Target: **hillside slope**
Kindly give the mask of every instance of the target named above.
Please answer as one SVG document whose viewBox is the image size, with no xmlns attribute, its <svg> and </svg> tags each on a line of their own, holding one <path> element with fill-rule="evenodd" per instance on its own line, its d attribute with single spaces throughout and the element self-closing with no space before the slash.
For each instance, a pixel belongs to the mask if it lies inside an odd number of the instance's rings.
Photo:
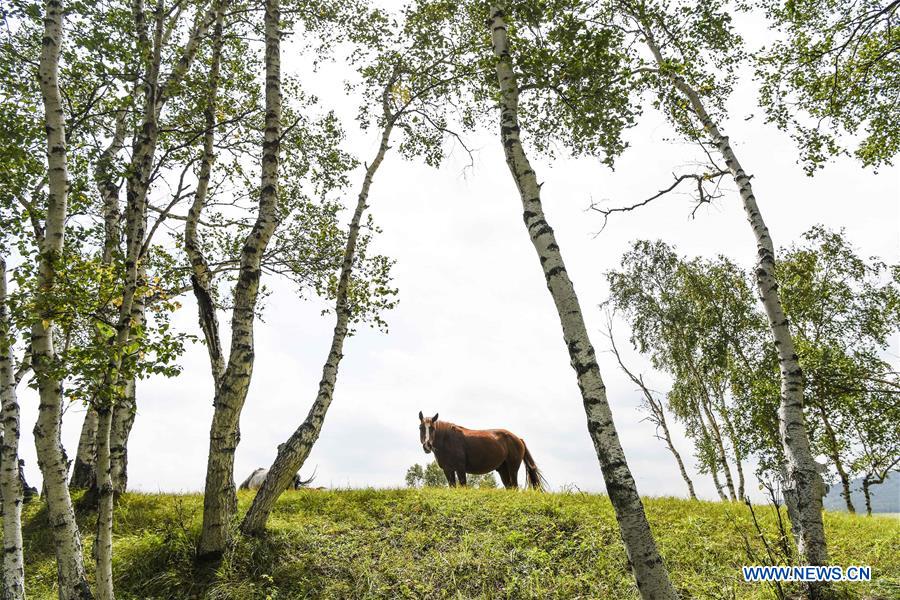
<svg viewBox="0 0 900 600">
<path fill-rule="evenodd" d="M 352 490 L 287 492 L 277 505 L 266 540 L 241 539 L 215 573 L 202 574 L 192 571 L 193 546 L 199 529 L 203 498 L 197 495 L 125 495 L 116 509 L 115 568 L 117 598 L 293 599 L 298 598 L 637 598 L 608 497 L 598 495 L 431 489 L 427 490 Z M 681 598 L 773 598 L 772 591 L 762 584 L 746 584 L 740 578 L 740 565 L 765 563 L 765 553 L 745 505 L 653 498 L 645 500 L 649 518 Z M 872 565 L 873 583 L 846 585 L 845 589 L 855 598 L 900 598 L 900 519 L 827 513 L 826 524 L 834 565 Z M 25 526 L 28 593 L 31 598 L 53 598 L 56 574 L 45 510 L 36 502 L 26 507 Z M 770 507 L 755 507 L 770 546 L 777 547 L 775 517 Z M 81 516 L 82 532 L 93 532 L 93 515 Z M 253 493 L 241 493 L 241 511 L 245 510 Z M 90 539 L 86 539 L 86 558 L 90 560 Z M 754 558 L 748 559 L 746 541 Z"/>
</svg>

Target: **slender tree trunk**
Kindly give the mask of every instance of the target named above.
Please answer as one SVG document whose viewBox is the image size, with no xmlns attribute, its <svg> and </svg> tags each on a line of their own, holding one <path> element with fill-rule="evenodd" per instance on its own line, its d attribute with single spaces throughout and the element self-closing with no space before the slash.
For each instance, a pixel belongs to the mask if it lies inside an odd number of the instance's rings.
<svg viewBox="0 0 900 600">
<path fill-rule="evenodd" d="M 327 411 L 332 401 L 344 342 L 347 335 L 351 312 L 348 297 L 350 283 L 361 219 L 366 208 L 372 180 L 389 148 L 389 141 L 394 122 L 389 107 L 389 93 L 394 81 L 384 89 L 383 104 L 385 124 L 377 154 L 367 169 L 351 221 L 340 274 L 336 298 L 336 321 L 331 346 L 325 363 L 316 398 L 305 420 L 279 449 L 278 454 L 241 525 L 242 532 L 257 535 L 264 531 L 268 517 L 278 498 L 289 486 L 304 463 L 320 434 Z"/>
<path fill-rule="evenodd" d="M 22 481 L 19 476 L 18 450 L 20 435 L 19 407 L 16 394 L 16 379 L 13 366 L 11 329 L 7 301 L 6 259 L 0 254 L 0 403 L 0 424 L 2 428 L 2 445 L 0 449 L 0 513 L 2 513 L 3 539 L 2 596 L 4 600 L 25 600 L 23 545 L 21 523 L 21 511 L 24 500 L 24 491 Z"/>
<path fill-rule="evenodd" d="M 664 433 L 664 437 L 668 448 L 673 455 L 679 468 L 680 473 L 688 488 L 690 499 L 697 500 L 697 498 L 693 484 L 688 474 L 680 454 L 675 447 L 668 428 L 664 413 L 661 413 L 661 419 L 660 423 Z"/>
<path fill-rule="evenodd" d="M 225 367 L 217 315 L 211 292 L 213 275 L 201 248 L 198 233 L 200 218 L 207 199 L 210 181 L 215 160 L 215 135 L 217 96 L 220 72 L 224 11 L 219 11 L 213 31 L 212 51 L 206 101 L 204 108 L 204 117 L 205 127 L 203 149 L 198 177 L 198 183 L 192 204 L 189 210 L 184 232 L 184 247 L 192 266 L 191 285 L 198 307 L 199 323 L 204 336 L 209 356 L 214 385 L 214 389 L 218 389 Z"/>
<path fill-rule="evenodd" d="M 822 500 L 824 485 L 811 453 L 803 409 L 803 376 L 787 319 L 783 310 L 775 277 L 775 249 L 752 190 L 751 179 L 740 164 L 728 138 L 723 134 L 707 112 L 699 95 L 683 78 L 668 67 L 651 34 L 648 30 L 645 37 L 659 67 L 670 79 L 677 90 L 685 96 L 706 132 L 723 157 L 738 187 L 745 211 L 757 244 L 756 283 L 760 299 L 763 303 L 778 356 L 781 374 L 781 398 L 779 410 L 779 431 L 787 463 L 786 489 L 793 489 L 795 493 L 799 536 L 797 540 L 799 554 L 804 562 L 811 565 L 825 565 L 829 561 L 822 517 Z M 826 586 L 810 585 L 810 596 L 819 597 Z"/>
<path fill-rule="evenodd" d="M 701 396 L 699 406 L 709 422 L 709 428 L 705 433 L 714 445 L 714 452 L 717 461 L 722 468 L 728 492 L 728 499 L 732 501 L 736 500 L 735 490 L 733 480 L 729 466 L 725 449 L 722 439 L 720 428 L 712 410 L 712 400 L 705 381 L 693 360 L 692 356 L 688 353 L 688 365 Z M 718 476 L 714 475 L 714 480 L 718 483 Z"/>
<path fill-rule="evenodd" d="M 126 112 L 122 110 L 117 116 L 113 138 L 98 158 L 94 178 L 103 204 L 104 224 L 104 244 L 101 263 L 106 268 L 112 264 L 115 252 L 119 250 L 121 232 L 119 224 L 120 215 L 119 198 L 119 188 L 113 168 L 115 158 L 124 145 Z M 87 408 L 80 435 L 78 448 L 69 485 L 73 489 L 90 489 L 96 486 L 96 446 L 98 422 L 97 411 L 92 402 Z"/>
<path fill-rule="evenodd" d="M 60 600 L 93 598 L 86 580 L 81 541 L 67 485 L 67 463 L 60 436 L 62 413 L 62 384 L 55 369 L 56 355 L 53 338 L 56 285 L 56 276 L 62 258 L 67 207 L 68 178 L 65 133 L 65 121 L 58 81 L 59 56 L 61 47 L 64 9 L 61 0 L 46 0 L 45 7 L 43 43 L 39 67 L 39 76 L 45 114 L 45 126 L 47 137 L 48 189 L 45 225 L 38 258 L 37 290 L 35 295 L 36 317 L 32 326 L 32 364 L 40 396 L 38 416 L 34 429 L 34 435 L 38 461 L 43 477 L 50 524 L 56 552 L 59 595 Z"/>
<path fill-rule="evenodd" d="M 725 424 L 726 432 L 731 443 L 735 461 L 735 466 L 738 478 L 738 498 L 742 501 L 746 498 L 745 485 L 745 478 L 742 465 L 743 455 L 740 449 L 738 436 L 732 420 L 729 414 L 723 397 L 719 394 L 717 406 Z"/>
<path fill-rule="evenodd" d="M 96 565 L 96 576 L 97 596 L 99 600 L 113 600 L 112 553 L 113 500 L 110 458 L 110 434 L 112 423 L 113 404 L 105 403 L 98 407 L 98 428 L 97 461 L 96 475 L 99 495 L 96 540 L 93 549 Z"/>
<path fill-rule="evenodd" d="M 267 0 L 265 7 L 266 48 L 265 53 L 266 74 L 265 87 L 266 109 L 259 210 L 257 219 L 243 246 L 238 280 L 235 287 L 232 320 L 232 337 L 229 359 L 215 397 L 205 489 L 203 521 L 197 559 L 212 562 L 222 556 L 231 535 L 231 523 L 236 514 L 237 502 L 233 471 L 235 449 L 239 441 L 239 419 L 251 378 L 254 358 L 253 343 L 253 330 L 262 256 L 277 225 L 279 152 L 281 132 L 281 84 L 280 63 L 280 0 Z"/>
<path fill-rule="evenodd" d="M 130 434 L 136 415 L 136 378 L 132 377 L 125 384 L 124 394 L 119 400 L 113 410 L 110 437 L 110 457 L 111 479 L 114 497 L 118 497 L 127 491 L 127 481 L 128 453 L 127 446 Z"/>
<path fill-rule="evenodd" d="M 79 439 L 78 447 L 73 466 L 72 474 L 69 485 L 73 489 L 88 489 L 95 485 L 96 446 L 98 419 L 98 413 L 92 402 L 87 407 Z"/>
<path fill-rule="evenodd" d="M 655 543 L 643 506 L 617 434 L 593 347 L 589 338 L 575 290 L 566 270 L 554 233 L 544 216 L 537 179 L 520 142 L 518 114 L 519 90 L 512 64 L 502 5 L 492 4 L 488 21 L 501 97 L 500 135 L 508 166 L 521 198 L 525 225 L 543 269 L 547 285 L 556 306 L 572 366 L 576 373 L 583 400 L 589 431 L 597 453 L 610 499 L 614 508 L 628 558 L 642 597 L 658 599 L 677 597 Z"/>
<path fill-rule="evenodd" d="M 736 501 L 737 498 L 734 484 L 719 426 L 714 414 L 708 402 L 702 402 L 703 411 L 707 418 L 712 434 L 712 439 L 715 445 L 717 456 L 725 477 L 729 500 Z"/>
<path fill-rule="evenodd" d="M 866 512 L 867 516 L 871 517 L 872 513 L 870 491 L 871 482 L 869 477 L 867 474 L 863 479 L 862 487 L 865 500 Z"/>
<path fill-rule="evenodd" d="M 842 492 L 848 511 L 855 514 L 856 511 L 851 499 L 850 478 L 845 468 L 841 459 L 837 437 L 828 417 L 828 413 L 821 404 L 817 407 L 822 418 L 829 444 L 830 456 L 834 463 L 840 478 L 842 487 Z"/>
<path fill-rule="evenodd" d="M 641 389 L 651 414 L 649 418 L 655 425 L 663 430 L 663 440 L 666 444 L 668 449 L 675 459 L 682 477 L 688 488 L 690 499 L 695 500 L 697 499 L 693 483 L 689 476 L 680 454 L 675 447 L 668 426 L 664 406 L 662 401 L 657 400 L 644 383 L 642 376 L 636 375 L 625 366 L 618 351 L 613 334 L 611 320 L 608 320 L 607 328 L 612 350 L 620 367 L 632 381 Z"/>
<path fill-rule="evenodd" d="M 110 441 L 109 445 L 110 459 L 110 474 L 113 496 L 114 498 L 124 493 L 127 489 L 127 472 L 128 456 L 127 445 L 136 415 L 137 379 L 132 373 L 124 383 L 124 390 L 122 395 L 118 396 L 112 414 L 112 421 L 110 425 Z M 132 308 L 132 326 L 140 329 L 144 327 L 146 318 L 146 306 L 145 299 L 140 296 L 135 296 Z M 143 280 L 147 275 L 142 267 L 138 279 Z"/>
<path fill-rule="evenodd" d="M 710 460 L 704 460 L 707 464 L 716 489 L 719 497 L 721 501 L 729 501 L 727 497 L 718 475 L 718 466 L 719 462 L 716 458 L 715 451 Z M 712 438 L 704 420 L 703 415 L 698 405 L 696 408 L 696 417 L 700 428 L 704 446 L 708 445 L 712 443 Z"/>
</svg>

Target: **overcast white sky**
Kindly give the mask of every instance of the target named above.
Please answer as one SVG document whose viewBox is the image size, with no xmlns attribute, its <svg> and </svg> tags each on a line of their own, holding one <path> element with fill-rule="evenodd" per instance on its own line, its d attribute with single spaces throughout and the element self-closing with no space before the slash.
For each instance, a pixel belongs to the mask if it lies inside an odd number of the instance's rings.
<svg viewBox="0 0 900 600">
<path fill-rule="evenodd" d="M 375 178 L 370 199 L 371 212 L 384 231 L 377 242 L 378 250 L 397 259 L 395 282 L 400 290 L 400 305 L 388 315 L 389 335 L 366 329 L 347 341 L 333 405 L 303 474 L 318 468 L 317 484 L 335 486 L 400 486 L 408 465 L 429 460 L 418 443 L 418 410 L 472 428 L 504 427 L 523 437 L 554 489 L 571 482 L 583 490 L 603 491 L 602 475 L 586 429 L 584 410 L 551 298 L 522 221 L 519 199 L 493 130 L 469 140 L 477 150 L 474 169 L 465 169 L 468 159 L 458 148 L 439 171 L 389 155 Z M 673 132 L 649 107 L 640 125 L 629 132 L 630 148 L 612 171 L 595 160 L 535 161 L 548 220 L 555 230 L 597 351 L 619 435 L 642 495 L 687 495 L 674 461 L 637 409 L 639 395 L 608 354 L 599 305 L 607 296 L 604 273 L 613 268 L 632 240 L 659 237 L 689 256 L 725 254 L 748 266 L 755 256 L 754 240 L 732 185 L 725 197 L 689 218 L 693 205 L 687 196 L 671 196 L 640 211 L 616 216 L 598 237 L 602 217 L 586 209 L 592 200 L 623 204 L 646 198 L 670 183 L 673 171 L 690 163 L 696 152 L 688 145 L 668 142 Z M 839 160 L 809 179 L 795 163 L 795 150 L 788 136 L 764 125 L 752 82 L 746 80 L 735 92 L 726 129 L 753 181 L 759 203 L 776 244 L 788 245 L 815 223 L 844 228 L 860 252 L 894 262 L 900 260 L 900 169 L 866 172 L 849 160 Z M 276 449 L 304 418 L 315 395 L 333 326 L 332 316 L 320 316 L 321 304 L 296 300 L 289 287 L 270 277 L 266 282 L 274 291 L 256 330 L 256 367 L 241 422 L 242 438 L 236 457 L 236 480 L 273 461 Z M 143 491 L 195 491 L 203 489 L 213 392 L 206 350 L 197 343 L 183 357 L 184 373 L 176 379 L 153 378 L 139 383 L 139 410 L 129 446 L 129 484 Z M 351 150 L 365 160 L 375 152 L 376 139 L 354 131 L 355 99 L 345 97 L 339 85 L 345 73 L 334 65 L 307 79 L 325 104 L 335 106 L 351 133 Z M 22 451 L 31 485 L 40 484 L 31 432 L 37 412 L 37 395 L 22 386 Z M 626 325 L 620 322 L 616 328 L 625 359 L 661 391 L 667 382 L 628 346 Z M 696 474 L 691 445 L 679 432 L 675 440 L 691 470 L 700 496 L 716 497 L 710 477 Z M 73 405 L 64 416 L 64 444 L 74 457 L 84 409 Z M 188 295 L 174 322 L 197 334 L 195 306 Z M 298 66 L 289 47 L 284 50 L 287 71 Z"/>
</svg>

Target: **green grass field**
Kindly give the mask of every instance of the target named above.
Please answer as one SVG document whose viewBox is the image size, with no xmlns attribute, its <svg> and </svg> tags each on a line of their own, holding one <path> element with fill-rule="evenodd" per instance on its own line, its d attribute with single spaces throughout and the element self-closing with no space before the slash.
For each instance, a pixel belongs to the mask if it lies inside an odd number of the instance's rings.
<svg viewBox="0 0 900 600">
<path fill-rule="evenodd" d="M 266 539 L 239 539 L 215 573 L 195 573 L 192 558 L 201 518 L 202 498 L 198 495 L 126 494 L 119 503 L 115 523 L 115 583 L 118 598 L 294 599 L 299 598 L 637 598 L 609 500 L 601 495 L 465 490 L 428 489 L 424 490 L 351 490 L 287 492 L 276 506 Z M 683 598 L 775 598 L 773 590 L 764 584 L 747 584 L 741 580 L 740 565 L 766 563 L 765 550 L 745 505 L 653 498 L 645 500 L 647 512 L 671 575 Z M 866 517 L 827 512 L 826 527 L 834 565 L 870 565 L 873 569 L 873 583 L 845 584 L 839 589 L 852 598 L 900 599 L 900 520 L 892 517 Z M 28 593 L 31 598 L 54 598 L 55 572 L 52 541 L 43 507 L 36 501 L 25 508 L 24 525 Z M 778 544 L 773 509 L 760 505 L 756 510 L 769 544 Z M 89 568 L 94 515 L 81 516 Z M 246 509 L 252 494 L 241 493 L 241 511 Z M 749 541 L 755 560 L 748 558 L 745 538 Z"/>
</svg>

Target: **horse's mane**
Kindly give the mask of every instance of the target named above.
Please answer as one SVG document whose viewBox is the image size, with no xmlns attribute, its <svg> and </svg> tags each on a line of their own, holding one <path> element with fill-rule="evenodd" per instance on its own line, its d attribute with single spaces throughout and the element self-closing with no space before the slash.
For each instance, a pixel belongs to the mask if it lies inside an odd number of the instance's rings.
<svg viewBox="0 0 900 600">
<path fill-rule="evenodd" d="M 466 428 L 456 424 L 448 421 L 439 420 L 433 424 L 435 431 L 461 430 Z"/>
</svg>

